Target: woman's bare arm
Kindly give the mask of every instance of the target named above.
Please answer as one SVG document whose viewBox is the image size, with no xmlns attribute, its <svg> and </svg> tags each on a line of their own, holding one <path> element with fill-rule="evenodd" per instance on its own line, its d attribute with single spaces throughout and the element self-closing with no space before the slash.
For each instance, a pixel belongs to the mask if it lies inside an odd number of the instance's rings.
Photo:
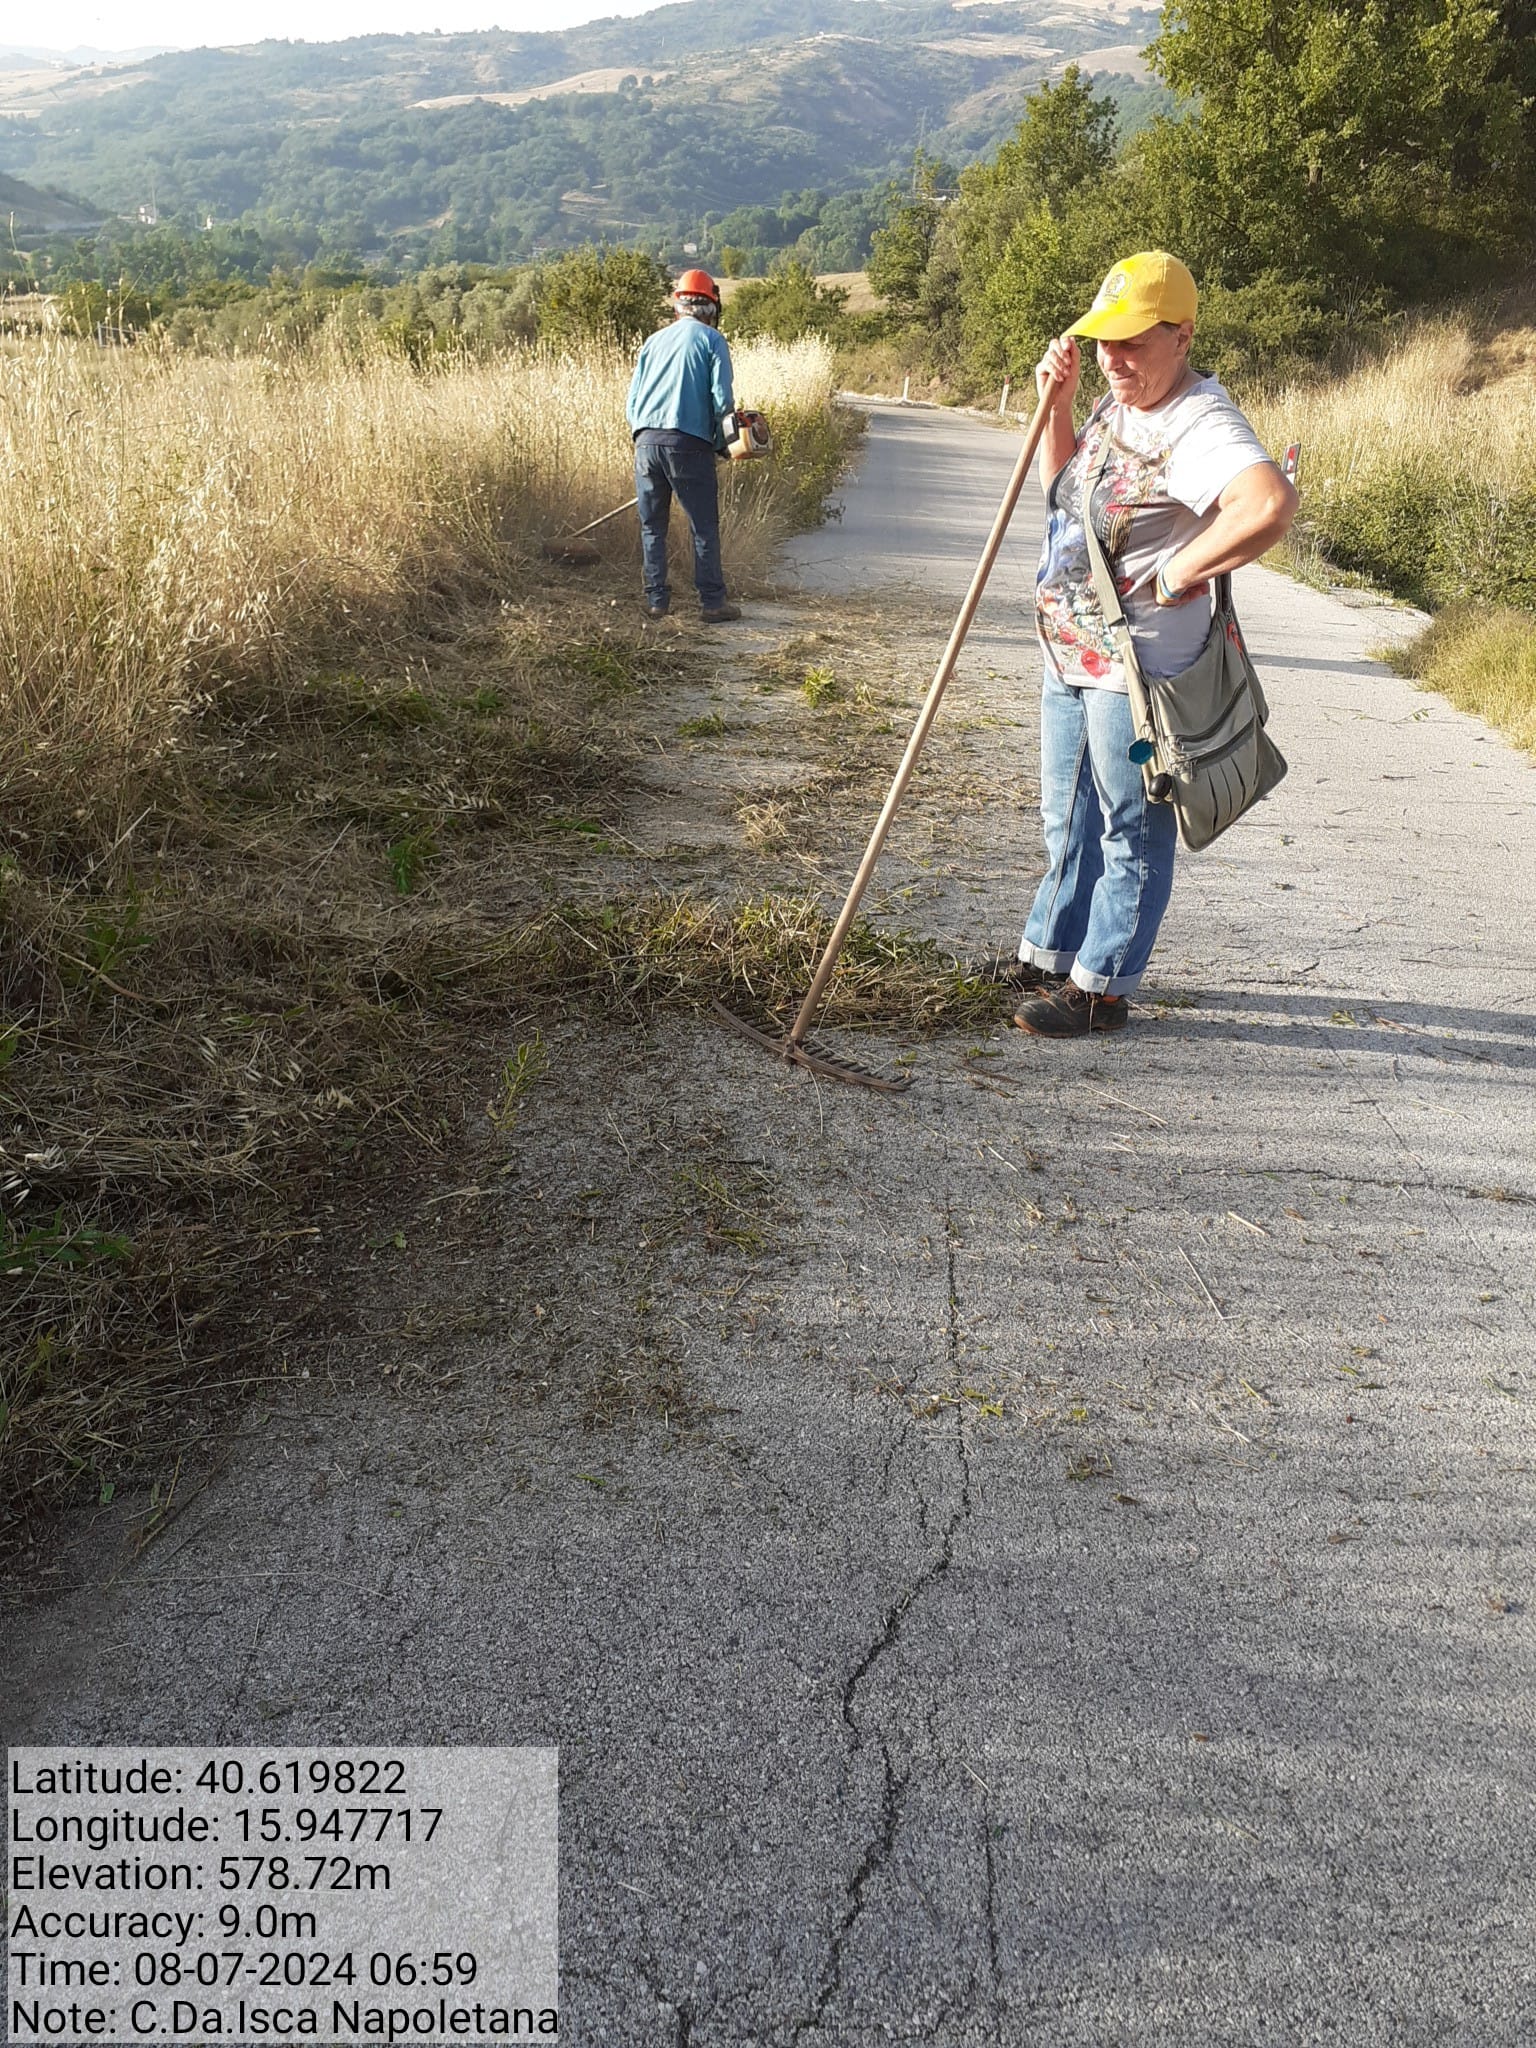
<svg viewBox="0 0 1536 2048">
<path fill-rule="evenodd" d="M 1293 521 L 1299 501 L 1295 490 L 1272 462 L 1254 464 L 1234 478 L 1217 500 L 1218 512 L 1211 524 L 1162 566 L 1158 594 L 1158 603 L 1182 602 L 1199 595 L 1212 577 L 1227 573 L 1253 561 L 1284 536 Z"/>
</svg>

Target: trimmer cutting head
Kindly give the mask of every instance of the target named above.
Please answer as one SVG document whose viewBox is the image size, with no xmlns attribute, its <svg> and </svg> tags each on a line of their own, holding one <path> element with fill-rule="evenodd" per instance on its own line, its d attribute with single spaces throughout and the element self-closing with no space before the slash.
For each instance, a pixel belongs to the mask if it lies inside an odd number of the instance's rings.
<svg viewBox="0 0 1536 2048">
<path fill-rule="evenodd" d="M 597 545 L 582 538 L 636 505 L 637 500 L 632 498 L 571 533 L 546 541 L 541 549 L 545 558 L 572 567 L 590 566 L 602 559 Z"/>
<path fill-rule="evenodd" d="M 589 541 L 572 538 L 565 540 L 550 540 L 543 544 L 542 553 L 546 559 L 568 567 L 589 567 L 602 560 L 599 549 Z"/>
</svg>

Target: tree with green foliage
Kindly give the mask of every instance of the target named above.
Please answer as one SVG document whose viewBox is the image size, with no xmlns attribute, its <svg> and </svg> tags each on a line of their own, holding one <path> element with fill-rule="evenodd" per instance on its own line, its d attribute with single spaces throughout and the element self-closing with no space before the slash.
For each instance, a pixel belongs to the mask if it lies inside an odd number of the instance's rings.
<svg viewBox="0 0 1536 2048">
<path fill-rule="evenodd" d="M 918 313 L 943 214 L 940 183 L 950 181 L 949 168 L 920 148 L 914 155 L 909 199 L 892 205 L 887 225 L 873 235 L 867 269 L 870 286 L 896 313 L 910 315 Z"/>
<path fill-rule="evenodd" d="M 672 279 L 656 257 L 638 250 L 587 246 L 542 267 L 534 291 L 540 335 L 560 342 L 586 336 L 604 336 L 630 346 L 667 322 Z"/>
<path fill-rule="evenodd" d="M 1105 231 L 1084 234 L 1078 201 L 1087 192 L 1103 193 L 1116 154 L 1114 101 L 1094 95 L 1077 67 L 1069 66 L 1058 83 L 1047 83 L 1028 97 L 1019 127 L 991 162 L 970 167 L 961 177 L 959 193 L 935 253 L 936 263 L 951 248 L 947 287 L 956 299 L 971 374 L 983 379 L 1018 376 L 1037 358 L 1045 339 L 1080 309 L 1084 275 L 1097 280 L 1110 257 L 1101 262 Z"/>
<path fill-rule="evenodd" d="M 1059 216 L 1070 198 L 1086 183 L 1105 174 L 1115 155 L 1116 109 L 1112 98 L 1094 96 L 1090 83 L 1076 65 L 1068 65 L 1057 84 L 1045 83 L 1027 97 L 1020 125 L 991 161 L 972 166 L 961 178 L 960 196 L 970 224 L 970 236 L 983 260 L 1000 253 L 1013 222 L 1042 202 Z"/>
<path fill-rule="evenodd" d="M 830 333 L 840 321 L 849 296 L 845 288 L 820 285 L 808 266 L 796 257 L 781 260 L 766 279 L 748 281 L 732 296 L 722 322 L 732 337 L 742 339 L 765 335 L 786 342 L 808 333 Z"/>
<path fill-rule="evenodd" d="M 1048 337 L 1084 310 L 1110 264 L 1133 248 L 1170 247 L 1191 265 L 1203 289 L 1198 358 L 1230 377 L 1323 351 L 1342 324 L 1497 278 L 1525 259 L 1536 220 L 1536 0 L 1170 0 L 1152 57 L 1174 111 L 1144 110 L 1117 150 L 1115 108 L 1073 70 L 1029 98 L 1019 128 L 991 161 L 969 167 L 948 207 L 915 196 L 878 240 L 870 273 L 897 312 L 925 326 L 931 352 L 979 388 L 1004 373 L 1023 375 Z"/>
<path fill-rule="evenodd" d="M 1151 56 L 1158 71 L 1194 111 L 1148 136 L 1167 189 L 1182 196 L 1183 253 L 1204 280 L 1241 286 L 1264 270 L 1319 277 L 1336 295 L 1363 282 L 1411 299 L 1477 282 L 1520 254 L 1530 235 L 1536 184 L 1531 92 L 1535 80 L 1529 0 L 1501 7 L 1485 0 L 1171 0 Z"/>
<path fill-rule="evenodd" d="M 832 196 L 822 204 L 816 222 L 801 232 L 793 246 L 793 252 L 814 271 L 844 272 L 860 268 L 869 260 L 875 235 L 886 225 L 899 198 L 899 187 L 888 181 L 861 190 Z"/>
</svg>

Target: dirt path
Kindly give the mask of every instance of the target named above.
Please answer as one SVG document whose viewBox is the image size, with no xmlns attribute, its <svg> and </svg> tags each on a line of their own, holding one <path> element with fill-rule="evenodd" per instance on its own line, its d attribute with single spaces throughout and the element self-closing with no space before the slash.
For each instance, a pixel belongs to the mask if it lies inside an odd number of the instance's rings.
<svg viewBox="0 0 1536 2048">
<path fill-rule="evenodd" d="M 157 1546 L 123 1569 L 106 1525 L 78 1532 L 71 1589 L 22 1619 L 6 1662 L 8 1740 L 560 1742 L 564 2034 L 587 2044 L 1206 2044 L 1504 2048 L 1527 2038 L 1532 1984 L 1532 1400 L 1536 1387 L 1536 1038 L 1527 1009 L 1536 959 L 1530 768 L 1486 732 L 1367 658 L 1395 622 L 1253 571 L 1240 597 L 1293 773 L 1272 803 L 1184 873 L 1137 1028 L 1107 1045 L 1047 1048 L 1009 1031 L 861 1045 L 870 1060 L 916 1060 L 918 1086 L 887 1101 L 786 1074 L 706 1023 L 559 1027 L 509 1152 L 487 1143 L 410 1210 L 354 1219 L 347 1339 L 295 1357 L 289 1392 L 246 1417 L 223 1469 Z M 1013 452 L 1011 438 L 964 418 L 878 410 L 843 519 L 792 551 L 801 593 L 761 607 L 695 699 L 657 705 L 655 763 L 628 820 L 616 875 L 836 892 L 889 769 Z M 999 582 L 880 880 L 880 912 L 967 954 L 1017 928 L 1037 864 L 1026 531 Z"/>
</svg>

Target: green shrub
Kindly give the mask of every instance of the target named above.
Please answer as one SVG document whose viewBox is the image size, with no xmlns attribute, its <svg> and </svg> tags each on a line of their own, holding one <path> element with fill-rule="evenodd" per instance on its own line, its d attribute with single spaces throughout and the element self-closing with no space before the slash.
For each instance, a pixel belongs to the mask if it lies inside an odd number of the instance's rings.
<svg viewBox="0 0 1536 2048">
<path fill-rule="evenodd" d="M 587 246 L 543 267 L 533 288 L 541 338 L 564 342 L 586 338 L 612 339 L 631 346 L 664 324 L 668 317 L 671 279 L 657 258 L 636 250 Z"/>
<path fill-rule="evenodd" d="M 732 339 L 764 337 L 791 342 L 806 334 L 831 334 L 841 325 L 848 296 L 845 288 L 821 285 L 805 263 L 793 257 L 776 265 L 768 279 L 747 282 L 735 293 L 725 311 L 723 325 Z"/>
</svg>

